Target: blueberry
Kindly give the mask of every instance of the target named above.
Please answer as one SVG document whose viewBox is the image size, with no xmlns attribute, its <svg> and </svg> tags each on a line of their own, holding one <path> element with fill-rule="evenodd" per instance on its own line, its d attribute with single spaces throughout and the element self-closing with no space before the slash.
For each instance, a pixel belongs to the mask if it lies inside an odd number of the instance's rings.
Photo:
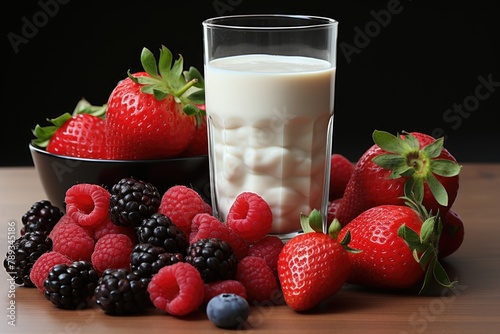
<svg viewBox="0 0 500 334">
<path fill-rule="evenodd" d="M 247 320 L 249 313 L 249 305 L 245 298 L 232 293 L 222 293 L 212 298 L 207 305 L 206 312 L 209 320 L 218 327 L 223 328 L 235 328 L 242 324 Z"/>
</svg>

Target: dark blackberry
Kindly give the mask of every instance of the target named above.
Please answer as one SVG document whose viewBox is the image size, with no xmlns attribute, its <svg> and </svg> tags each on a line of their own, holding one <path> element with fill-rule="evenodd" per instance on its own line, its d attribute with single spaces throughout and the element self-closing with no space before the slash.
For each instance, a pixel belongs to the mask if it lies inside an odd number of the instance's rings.
<svg viewBox="0 0 500 334">
<path fill-rule="evenodd" d="M 217 238 L 205 238 L 197 241 L 191 245 L 189 247 L 184 261 L 191 264 L 200 272 L 201 276 L 205 283 L 234 278 L 238 262 L 229 243 Z"/>
<path fill-rule="evenodd" d="M 123 178 L 111 188 L 110 207 L 110 217 L 114 224 L 123 226 L 136 227 L 141 223 L 143 219 L 148 218 L 153 214 L 157 212 L 161 202 L 161 195 L 155 186 L 147 182 L 130 178 Z"/>
<path fill-rule="evenodd" d="M 94 294 L 96 303 L 106 314 L 115 315 L 121 315 L 134 314 L 143 312 L 148 308 L 153 305 L 150 299 L 147 289 L 150 279 L 148 278 L 142 278 L 137 273 L 131 272 L 127 269 L 110 269 L 104 271 L 98 281 Z"/>
<path fill-rule="evenodd" d="M 41 231 L 48 235 L 52 230 L 54 226 L 60 219 L 63 215 L 63 212 L 57 207 L 51 204 L 51 202 L 47 200 L 40 200 L 42 201 L 35 202 L 27 212 L 23 215 L 21 219 L 23 224 L 23 228 L 21 230 L 21 235 L 24 235 L 26 232 Z"/>
<path fill-rule="evenodd" d="M 138 235 L 138 239 L 140 243 L 147 243 L 164 248 L 166 252 L 173 253 L 181 253 L 185 256 L 189 243 L 184 232 L 177 227 L 170 219 L 170 218 L 160 213 L 155 213 L 149 218 L 144 219 L 139 226 L 137 231 Z"/>
<path fill-rule="evenodd" d="M 184 261 L 184 256 L 180 253 L 172 253 L 166 252 L 164 248 L 146 243 L 138 243 L 133 249 L 131 255 L 131 269 L 143 278 L 150 278 L 162 268 L 168 265 L 171 265 L 175 263 Z"/>
<path fill-rule="evenodd" d="M 47 278 L 44 282 L 45 294 L 46 299 L 50 301 L 59 308 L 68 309 L 82 309 L 87 307 L 94 293 L 99 278 L 91 263 L 87 261 L 76 261 L 69 265 L 65 264 L 56 264 L 50 271 Z"/>
<path fill-rule="evenodd" d="M 16 283 L 28 287 L 34 287 L 34 285 L 30 278 L 31 269 L 36 260 L 43 254 L 52 250 L 53 245 L 52 240 L 43 231 L 34 231 L 32 232 L 27 232 L 22 236 L 18 238 L 14 241 L 13 245 L 9 247 L 4 260 L 4 267 L 11 277 L 14 278 Z"/>
</svg>

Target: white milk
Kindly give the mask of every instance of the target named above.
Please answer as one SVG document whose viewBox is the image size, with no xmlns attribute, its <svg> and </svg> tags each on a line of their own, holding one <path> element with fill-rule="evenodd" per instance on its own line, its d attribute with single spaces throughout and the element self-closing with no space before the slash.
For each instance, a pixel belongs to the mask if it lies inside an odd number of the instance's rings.
<svg viewBox="0 0 500 334">
<path fill-rule="evenodd" d="M 330 157 L 331 141 L 328 137 L 328 130 L 332 131 L 333 123 L 334 85 L 335 71 L 328 62 L 310 58 L 262 55 L 249 55 L 217 59 L 209 63 L 205 70 L 206 99 L 207 113 L 210 120 L 211 160 L 216 201 L 219 218 L 224 220 L 231 205 L 238 194 L 244 191 L 251 191 L 260 195 L 270 204 L 273 214 L 273 234 L 285 234 L 300 230 L 300 213 L 307 214 L 314 208 L 322 211 L 323 194 L 328 192 L 328 182 L 325 182 L 326 159 Z"/>
</svg>

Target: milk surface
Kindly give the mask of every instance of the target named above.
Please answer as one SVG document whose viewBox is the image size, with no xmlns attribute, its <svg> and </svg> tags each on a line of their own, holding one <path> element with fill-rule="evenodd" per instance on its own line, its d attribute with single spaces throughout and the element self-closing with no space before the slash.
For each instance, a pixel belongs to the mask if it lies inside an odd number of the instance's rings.
<svg viewBox="0 0 500 334">
<path fill-rule="evenodd" d="M 328 172 L 325 179 L 331 152 L 331 132 L 328 138 L 328 130 L 332 131 L 333 121 L 334 88 L 335 68 L 328 62 L 311 58 L 263 55 L 248 55 L 216 59 L 205 67 L 205 94 L 211 144 L 210 155 L 215 201 L 220 219 L 224 220 L 232 203 L 238 194 L 244 191 L 251 191 L 260 195 L 270 204 L 273 214 L 273 234 L 285 234 L 300 230 L 300 213 L 308 214 L 312 209 L 325 210 L 323 196 L 328 193 Z"/>
</svg>

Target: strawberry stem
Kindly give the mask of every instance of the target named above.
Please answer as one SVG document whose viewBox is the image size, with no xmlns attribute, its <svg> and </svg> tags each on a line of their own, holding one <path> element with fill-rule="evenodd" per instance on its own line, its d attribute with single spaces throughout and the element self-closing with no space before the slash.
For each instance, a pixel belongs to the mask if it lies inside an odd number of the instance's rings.
<svg viewBox="0 0 500 334">
<path fill-rule="evenodd" d="M 453 288 L 457 282 L 450 280 L 448 275 L 438 260 L 438 245 L 442 229 L 442 223 L 438 212 L 435 216 L 430 216 L 426 209 L 421 202 L 416 202 L 412 193 L 402 197 L 405 201 L 405 204 L 417 212 L 422 219 L 423 223 L 420 229 L 420 235 L 416 232 L 408 227 L 404 224 L 399 227 L 398 231 L 398 235 L 403 238 L 412 252 L 415 259 L 421 266 L 425 273 L 423 284 L 418 294 L 426 294 L 434 281 L 440 285 L 447 288 Z"/>
<path fill-rule="evenodd" d="M 410 133 L 403 131 L 404 138 L 398 134 L 396 136 L 384 131 L 375 130 L 373 133 L 373 140 L 380 148 L 389 153 L 379 154 L 372 161 L 381 167 L 392 171 L 389 178 L 394 179 L 401 177 L 407 178 L 404 185 L 406 193 L 413 192 L 419 201 L 423 199 L 424 193 L 424 183 L 426 183 L 437 202 L 443 206 L 448 206 L 448 195 L 446 189 L 438 180 L 434 174 L 445 177 L 450 177 L 458 175 L 461 169 L 459 165 L 453 161 L 441 159 L 437 159 L 442 152 L 444 139 L 440 138 L 420 149 L 418 139 Z"/>
<path fill-rule="evenodd" d="M 195 85 L 198 81 L 197 79 L 193 79 L 189 81 L 188 81 L 186 85 L 185 85 L 180 89 L 178 90 L 173 92 L 173 95 L 177 97 L 179 97 L 183 95 L 188 89 Z"/>
</svg>

